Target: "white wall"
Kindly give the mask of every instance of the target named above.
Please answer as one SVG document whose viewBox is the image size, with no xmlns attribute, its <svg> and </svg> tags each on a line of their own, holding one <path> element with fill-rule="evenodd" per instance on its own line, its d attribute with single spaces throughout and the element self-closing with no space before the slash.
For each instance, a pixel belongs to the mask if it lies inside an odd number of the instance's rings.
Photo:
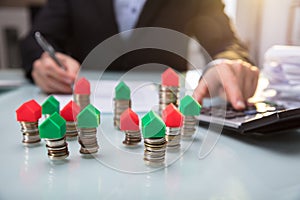
<svg viewBox="0 0 300 200">
<path fill-rule="evenodd" d="M 273 45 L 280 44 L 287 44 L 288 25 L 289 21 L 289 13 L 291 5 L 293 0 L 265 0 L 262 16 L 261 32 L 259 53 L 260 51 L 261 55 L 263 53 L 269 48 Z M 263 61 L 263 57 L 260 57 L 260 63 L 264 62 Z"/>
<path fill-rule="evenodd" d="M 237 5 L 237 0 L 223 0 L 224 4 L 226 5 L 225 8 L 225 13 L 230 17 L 234 24 L 236 23 L 236 19 Z"/>
<path fill-rule="evenodd" d="M 293 0 L 238 0 L 236 7 L 237 8 L 236 15 L 236 26 L 238 34 L 243 41 L 249 46 L 252 58 L 258 66 L 262 66 L 263 62 L 263 58 L 265 51 L 273 45 L 278 44 L 287 44 L 287 38 L 289 13 L 291 5 Z"/>
</svg>

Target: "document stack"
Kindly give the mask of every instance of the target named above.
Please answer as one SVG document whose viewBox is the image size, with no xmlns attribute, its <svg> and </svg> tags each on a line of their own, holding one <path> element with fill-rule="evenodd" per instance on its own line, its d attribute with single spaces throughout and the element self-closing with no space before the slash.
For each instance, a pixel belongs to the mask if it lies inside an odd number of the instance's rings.
<svg viewBox="0 0 300 200">
<path fill-rule="evenodd" d="M 300 46 L 273 46 L 265 53 L 264 74 L 269 81 L 269 89 L 273 89 L 276 90 L 276 97 L 281 99 L 292 100 L 296 101 L 300 100 Z"/>
</svg>

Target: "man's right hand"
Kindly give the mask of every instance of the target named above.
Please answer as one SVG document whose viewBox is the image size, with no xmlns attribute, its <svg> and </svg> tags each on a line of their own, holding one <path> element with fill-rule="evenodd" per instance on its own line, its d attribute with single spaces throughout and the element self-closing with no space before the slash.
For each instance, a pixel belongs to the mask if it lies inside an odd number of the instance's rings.
<svg viewBox="0 0 300 200">
<path fill-rule="evenodd" d="M 258 68 L 244 61 L 240 60 L 226 60 L 208 69 L 199 82 L 193 94 L 194 98 L 201 103 L 204 97 L 211 97 L 220 96 L 229 101 L 236 110 L 241 110 L 245 109 L 247 100 L 254 95 L 258 84 L 259 72 Z"/>
<path fill-rule="evenodd" d="M 56 56 L 64 66 L 67 69 L 65 70 L 58 66 L 55 62 L 47 53 L 43 53 L 41 57 L 34 61 L 33 65 L 32 76 L 35 82 L 44 92 L 49 93 L 72 93 L 72 89 L 71 86 L 74 82 L 80 67 L 79 62 L 67 55 L 60 53 L 56 53 Z"/>
</svg>

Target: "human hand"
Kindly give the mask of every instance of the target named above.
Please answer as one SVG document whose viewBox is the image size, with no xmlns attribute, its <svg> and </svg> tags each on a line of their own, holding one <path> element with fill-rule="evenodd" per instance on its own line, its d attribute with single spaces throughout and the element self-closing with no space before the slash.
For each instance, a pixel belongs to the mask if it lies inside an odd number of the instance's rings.
<svg viewBox="0 0 300 200">
<path fill-rule="evenodd" d="M 71 83 L 74 83 L 76 77 L 79 70 L 80 66 L 79 62 L 67 55 L 60 53 L 56 53 L 56 56 L 62 64 L 66 69 L 65 70 L 58 66 L 54 60 L 50 57 L 48 53 L 43 53 L 41 57 L 34 61 L 33 65 L 32 76 L 35 82 L 44 92 L 49 93 L 72 93 Z"/>
<path fill-rule="evenodd" d="M 219 95 L 225 99 L 230 102 L 235 109 L 240 110 L 245 109 L 246 105 L 245 103 L 255 92 L 257 86 L 259 74 L 258 68 L 248 63 L 241 60 L 226 60 L 218 64 L 209 68 L 200 80 L 193 94 L 194 98 L 199 102 L 202 103 L 203 98 L 208 97 L 213 97 Z"/>
</svg>

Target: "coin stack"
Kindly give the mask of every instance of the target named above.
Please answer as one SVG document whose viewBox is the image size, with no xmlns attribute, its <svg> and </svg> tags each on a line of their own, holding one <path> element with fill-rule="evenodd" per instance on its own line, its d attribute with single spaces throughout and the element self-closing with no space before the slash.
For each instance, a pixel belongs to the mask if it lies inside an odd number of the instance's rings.
<svg viewBox="0 0 300 200">
<path fill-rule="evenodd" d="M 141 143 L 141 135 L 140 130 L 136 131 L 134 131 L 126 130 L 125 133 L 125 140 L 123 142 L 124 145 L 129 146 L 136 146 L 140 141 Z"/>
<path fill-rule="evenodd" d="M 95 128 L 80 128 L 80 132 L 78 141 L 81 146 L 80 151 L 81 154 L 93 154 L 98 152 L 99 147 L 97 141 L 96 132 L 97 134 L 97 129 Z"/>
<path fill-rule="evenodd" d="M 182 131 L 181 135 L 182 133 L 182 138 L 185 139 L 191 139 L 194 134 L 196 130 L 197 121 L 195 117 L 193 116 L 185 116 L 184 118 Z"/>
<path fill-rule="evenodd" d="M 81 110 L 85 108 L 86 106 L 90 104 L 90 95 L 78 94 L 74 94 L 74 98 L 73 96 L 75 102 L 80 106 Z"/>
<path fill-rule="evenodd" d="M 76 138 L 78 136 L 78 132 L 77 125 L 76 121 L 66 121 L 66 137 L 70 139 Z"/>
<path fill-rule="evenodd" d="M 142 119 L 142 132 L 144 139 L 144 147 L 145 145 L 144 154 L 144 160 L 147 165 L 154 166 L 159 166 L 164 164 L 166 147 L 166 143 L 165 136 L 166 126 L 162 119 L 153 111 L 149 111 Z"/>
<path fill-rule="evenodd" d="M 85 108 L 86 106 L 90 104 L 90 92 L 91 94 L 90 84 L 88 80 L 83 77 L 76 81 L 74 87 L 74 91 L 73 98 L 76 104 L 79 105 L 81 110 Z"/>
<path fill-rule="evenodd" d="M 81 154 L 92 154 L 97 153 L 99 148 L 97 140 L 97 127 L 99 126 L 100 122 L 100 111 L 96 109 L 93 105 L 90 104 L 84 108 L 77 116 L 77 126 L 79 129 L 79 136 L 78 141 L 81 146 L 80 151 Z"/>
<path fill-rule="evenodd" d="M 162 138 L 145 138 L 144 141 L 145 148 L 144 151 L 144 160 L 147 165 L 151 165 L 154 166 L 163 164 L 165 159 L 166 145 L 166 141 L 164 137 Z"/>
<path fill-rule="evenodd" d="M 70 101 L 61 111 L 60 113 L 62 117 L 66 120 L 66 135 L 67 139 L 73 139 L 77 137 L 78 135 L 77 125 L 76 118 L 80 111 L 80 107 L 73 101 Z"/>
<path fill-rule="evenodd" d="M 114 99 L 114 127 L 116 127 L 118 130 L 120 127 L 120 117 L 121 115 L 126 109 L 131 108 L 131 100 L 122 100 Z"/>
<path fill-rule="evenodd" d="M 172 103 L 177 107 L 178 107 L 179 91 L 179 87 L 177 87 L 165 86 L 161 85 L 159 91 L 159 113 L 161 113 L 168 105 Z"/>
<path fill-rule="evenodd" d="M 181 137 L 181 127 L 173 127 L 175 128 L 170 127 L 166 127 L 166 136 L 167 146 L 168 150 L 178 150 L 180 148 L 181 144 L 180 145 Z"/>
<path fill-rule="evenodd" d="M 121 114 L 120 119 L 120 129 L 125 132 L 125 139 L 123 142 L 124 145 L 131 147 L 136 146 L 140 141 L 141 143 L 141 134 L 139 126 L 139 120 L 138 115 L 134 112 L 133 112 L 131 108 L 128 108 Z"/>
<path fill-rule="evenodd" d="M 66 137 L 62 137 L 64 138 L 56 139 L 45 139 L 47 150 L 48 148 L 48 157 L 52 160 L 62 160 L 68 157 L 69 156 L 68 145 L 66 141 Z"/>
<path fill-rule="evenodd" d="M 23 137 L 22 143 L 26 146 L 31 146 L 31 145 L 39 143 L 40 141 L 39 131 L 38 126 L 38 122 L 41 117 L 41 107 L 35 100 L 31 100 L 27 102 L 26 102 L 19 107 L 16 111 L 17 119 L 19 122 L 21 126 L 21 130 Z"/>
<path fill-rule="evenodd" d="M 161 84 L 159 88 L 159 113 L 161 114 L 164 109 L 171 103 L 172 103 L 177 107 L 178 107 L 179 91 L 179 77 L 178 75 L 173 69 L 169 68 L 163 73 L 162 72 L 161 80 Z"/>
<path fill-rule="evenodd" d="M 25 146 L 29 146 L 33 144 L 35 144 L 41 141 L 39 134 L 38 126 L 38 122 L 20 122 L 21 127 L 21 131 L 23 135 L 23 139 L 22 142 Z"/>
<path fill-rule="evenodd" d="M 194 98 L 189 95 L 187 95 L 181 99 L 180 104 L 180 111 L 184 116 L 184 118 L 182 132 L 181 134 L 183 139 L 191 139 L 194 134 L 196 130 L 195 126 L 196 128 L 197 121 L 195 117 L 199 115 L 202 107 L 201 106 Z"/>
<path fill-rule="evenodd" d="M 46 146 L 48 150 L 48 157 L 52 160 L 62 160 L 68 157 L 69 156 L 68 145 L 66 141 L 66 121 L 56 112 L 53 114 L 44 121 L 39 127 L 40 137 L 44 139 L 46 143 Z"/>
<path fill-rule="evenodd" d="M 120 117 L 121 115 L 126 109 L 131 107 L 130 90 L 130 89 L 122 80 L 115 88 L 114 108 L 114 127 L 118 129 L 120 129 Z"/>
</svg>

